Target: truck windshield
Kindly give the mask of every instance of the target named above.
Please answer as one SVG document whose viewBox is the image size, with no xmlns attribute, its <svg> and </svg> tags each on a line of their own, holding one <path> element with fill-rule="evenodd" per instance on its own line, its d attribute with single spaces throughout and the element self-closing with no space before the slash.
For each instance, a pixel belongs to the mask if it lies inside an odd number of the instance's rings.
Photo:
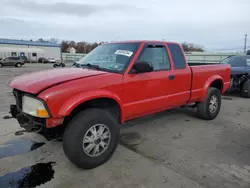
<svg viewBox="0 0 250 188">
<path fill-rule="evenodd" d="M 97 47 L 88 54 L 78 61 L 76 64 L 81 67 L 87 66 L 87 67 L 105 71 L 116 72 L 121 73 L 119 72 L 123 72 L 126 68 L 132 57 L 133 57 L 137 50 L 140 44 L 138 43 L 112 43 L 108 44 L 103 44 Z"/>
<path fill-rule="evenodd" d="M 221 61 L 222 64 L 229 64 L 233 67 L 250 67 L 250 56 L 233 56 L 229 57 Z"/>
</svg>

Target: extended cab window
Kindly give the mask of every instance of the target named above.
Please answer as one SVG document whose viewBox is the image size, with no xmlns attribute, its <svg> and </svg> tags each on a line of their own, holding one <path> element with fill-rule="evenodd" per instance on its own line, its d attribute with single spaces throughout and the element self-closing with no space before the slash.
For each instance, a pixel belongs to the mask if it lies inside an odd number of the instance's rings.
<svg viewBox="0 0 250 188">
<path fill-rule="evenodd" d="M 170 68 L 170 63 L 168 55 L 165 47 L 161 45 L 148 45 L 142 53 L 139 59 L 141 61 L 150 61 L 152 64 L 154 68 L 154 70 L 169 70 Z"/>
<path fill-rule="evenodd" d="M 171 53 L 175 69 L 182 69 L 186 68 L 186 64 L 185 60 L 184 55 L 179 45 L 175 44 L 168 44 L 168 47 Z"/>
</svg>

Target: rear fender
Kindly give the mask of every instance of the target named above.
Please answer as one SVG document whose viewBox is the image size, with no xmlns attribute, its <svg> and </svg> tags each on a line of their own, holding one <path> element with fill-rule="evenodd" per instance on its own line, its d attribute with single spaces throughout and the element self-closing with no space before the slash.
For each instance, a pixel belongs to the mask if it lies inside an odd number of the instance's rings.
<svg viewBox="0 0 250 188">
<path fill-rule="evenodd" d="M 73 96 L 63 104 L 59 111 L 58 115 L 61 116 L 68 116 L 76 107 L 85 102 L 93 99 L 104 98 L 109 98 L 115 100 L 120 107 L 121 113 L 121 122 L 123 122 L 123 112 L 122 103 L 119 97 L 114 93 L 110 91 L 101 89 L 103 90 L 101 90 L 87 91 L 82 93 L 76 94 L 78 95 Z"/>
<path fill-rule="evenodd" d="M 214 75 L 210 77 L 205 84 L 203 88 L 203 93 L 202 91 L 201 99 L 199 100 L 204 101 L 206 98 L 208 90 L 213 82 L 216 80 L 221 80 L 223 84 L 224 84 L 222 77 L 221 77 L 218 75 Z M 222 93 L 223 91 L 223 87 L 221 91 Z M 222 86 L 224 87 L 224 85 Z"/>
</svg>

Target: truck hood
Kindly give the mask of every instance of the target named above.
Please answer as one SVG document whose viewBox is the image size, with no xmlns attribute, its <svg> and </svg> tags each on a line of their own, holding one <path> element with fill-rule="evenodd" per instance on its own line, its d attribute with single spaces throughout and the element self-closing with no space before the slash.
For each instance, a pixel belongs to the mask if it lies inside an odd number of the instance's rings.
<svg viewBox="0 0 250 188">
<path fill-rule="evenodd" d="M 101 71 L 87 69 L 77 68 L 57 68 L 55 69 L 51 69 L 35 72 L 24 74 L 20 76 L 16 77 L 9 82 L 9 86 L 12 88 L 29 93 L 36 94 L 46 89 L 51 87 L 65 82 L 82 78 L 100 75 L 109 73 Z"/>
<path fill-rule="evenodd" d="M 231 67 L 231 75 L 244 74 L 248 73 L 249 75 L 250 73 L 250 67 Z"/>
</svg>

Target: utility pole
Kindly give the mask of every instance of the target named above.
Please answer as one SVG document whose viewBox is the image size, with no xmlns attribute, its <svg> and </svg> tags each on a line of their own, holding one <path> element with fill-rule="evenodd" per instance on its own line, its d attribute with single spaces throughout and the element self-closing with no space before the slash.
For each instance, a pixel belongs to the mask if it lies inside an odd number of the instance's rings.
<svg viewBox="0 0 250 188">
<path fill-rule="evenodd" d="M 244 47 L 244 53 L 246 53 L 247 40 L 247 34 L 243 35 L 245 36 Z"/>
</svg>

